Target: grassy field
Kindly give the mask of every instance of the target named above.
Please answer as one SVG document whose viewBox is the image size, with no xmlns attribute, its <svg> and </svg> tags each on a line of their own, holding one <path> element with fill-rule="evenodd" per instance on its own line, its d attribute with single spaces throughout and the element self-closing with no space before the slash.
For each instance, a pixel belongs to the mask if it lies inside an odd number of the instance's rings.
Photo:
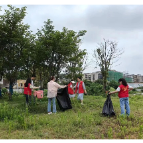
<svg viewBox="0 0 143 143">
<path fill-rule="evenodd" d="M 120 108 L 119 101 L 118 97 L 112 97 L 113 106 L 116 113 L 116 117 L 103 117 L 101 114 L 104 103 L 106 99 L 100 96 L 84 96 L 84 105 L 82 105 L 76 100 L 72 101 L 73 109 L 61 113 L 57 105 L 58 114 L 47 115 L 47 98 L 45 97 L 40 101 L 38 101 L 39 105 L 32 105 L 28 108 L 25 108 L 25 98 L 22 94 L 18 96 L 14 96 L 12 101 L 8 101 L 8 98 L 0 99 L 0 139 L 143 139 L 143 95 L 130 95 L 130 101 L 131 115 L 128 117 L 124 117 L 120 116 Z"/>
</svg>

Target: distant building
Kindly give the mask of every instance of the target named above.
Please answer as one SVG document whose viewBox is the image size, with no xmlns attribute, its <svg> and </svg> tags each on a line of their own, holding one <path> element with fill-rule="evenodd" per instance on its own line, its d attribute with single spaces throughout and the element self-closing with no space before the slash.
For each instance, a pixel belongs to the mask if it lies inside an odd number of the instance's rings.
<svg viewBox="0 0 143 143">
<path fill-rule="evenodd" d="M 24 83 L 25 85 L 26 80 L 17 80 L 17 81 L 13 87 L 14 88 L 24 88 Z"/>
<path fill-rule="evenodd" d="M 121 72 L 119 72 L 115 70 L 110 70 L 108 73 L 108 79 L 107 77 L 108 81 L 112 81 L 113 80 L 117 82 L 119 82 L 117 81 L 121 78 L 123 78 L 123 73 Z"/>
<path fill-rule="evenodd" d="M 142 77 L 140 74 L 137 74 L 137 79 L 139 83 L 143 82 Z"/>
<path fill-rule="evenodd" d="M 85 73 L 83 76 L 84 81 L 85 80 L 87 80 L 91 81 L 91 79 L 92 73 Z"/>
<path fill-rule="evenodd" d="M 0 79 L 0 87 L 3 88 L 8 88 L 9 86 L 9 81 L 1 76 Z"/>
<path fill-rule="evenodd" d="M 84 73 L 83 75 L 83 79 L 86 80 L 94 82 L 95 81 L 99 79 L 102 79 L 102 75 L 100 71 L 96 71 L 98 72 L 88 73 Z"/>
</svg>

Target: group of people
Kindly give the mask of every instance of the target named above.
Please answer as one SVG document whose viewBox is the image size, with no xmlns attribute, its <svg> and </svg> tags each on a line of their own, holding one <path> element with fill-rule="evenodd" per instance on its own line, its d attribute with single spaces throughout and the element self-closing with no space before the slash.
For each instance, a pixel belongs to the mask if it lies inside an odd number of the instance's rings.
<svg viewBox="0 0 143 143">
<path fill-rule="evenodd" d="M 83 82 L 81 77 L 79 77 L 78 76 L 76 85 L 73 84 L 75 83 L 72 79 L 68 85 L 63 85 L 65 86 L 60 85 L 56 82 L 55 81 L 56 79 L 53 75 L 47 85 L 48 93 L 47 92 L 48 101 L 48 105 L 47 110 L 48 114 L 52 114 L 51 109 L 51 100 L 53 103 L 53 113 L 54 113 L 58 112 L 56 110 L 56 100 L 57 92 L 59 88 L 66 88 L 67 86 L 68 90 L 69 97 L 74 99 L 76 94 L 78 94 L 78 95 L 77 99 L 80 100 L 82 105 L 83 105 L 83 101 L 84 93 L 87 94 L 84 82 Z M 26 99 L 26 106 L 27 106 L 31 103 L 31 99 L 33 95 L 34 102 L 34 104 L 36 100 L 34 99 L 36 98 L 33 94 L 35 89 L 39 89 L 41 87 L 35 87 L 33 81 L 34 79 L 35 81 L 36 76 L 34 75 L 32 75 L 32 77 L 27 79 L 25 84 L 24 87 L 24 92 Z M 29 99 L 30 101 L 29 103 Z"/>
<path fill-rule="evenodd" d="M 56 113 L 57 112 L 56 107 L 56 100 L 57 92 L 59 88 L 68 88 L 68 91 L 69 97 L 74 99 L 77 93 L 77 99 L 81 101 L 81 105 L 83 105 L 83 100 L 84 94 L 88 94 L 87 93 L 84 82 L 83 82 L 81 77 L 78 77 L 77 79 L 77 83 L 75 84 L 76 83 L 72 80 L 70 81 L 68 85 L 63 85 L 65 86 L 60 85 L 54 81 L 57 79 L 53 76 L 52 76 L 50 80 L 47 84 L 48 93 L 47 91 L 48 105 L 47 110 L 48 114 Z M 111 94 L 118 93 L 118 97 L 120 98 L 120 102 L 121 114 L 125 114 L 125 108 L 126 110 L 126 114 L 128 115 L 130 114 L 129 97 L 129 91 L 133 89 L 131 86 L 129 86 L 124 78 L 120 78 L 118 81 L 120 85 L 119 86 L 115 91 L 108 93 Z M 33 80 L 35 80 L 36 75 L 34 75 L 30 78 L 28 78 L 25 84 L 24 91 L 24 93 L 26 97 L 26 103 L 28 106 L 29 102 L 29 98 L 31 103 L 31 96 L 33 96 L 35 103 L 35 97 L 32 93 L 34 90 L 39 88 L 41 87 L 35 87 L 33 83 Z M 51 112 L 51 100 L 53 103 L 53 112 Z"/>
</svg>

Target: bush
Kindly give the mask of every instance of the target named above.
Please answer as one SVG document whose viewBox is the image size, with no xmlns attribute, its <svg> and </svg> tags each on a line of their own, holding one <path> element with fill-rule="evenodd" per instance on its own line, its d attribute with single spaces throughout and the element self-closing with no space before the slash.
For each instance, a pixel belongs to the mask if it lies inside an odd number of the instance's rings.
<svg viewBox="0 0 143 143">
<path fill-rule="evenodd" d="M 91 85 L 89 86 L 85 85 L 87 90 L 88 95 L 93 95 L 98 96 L 102 94 L 103 90 L 103 86 L 101 84 L 95 83 L 91 83 Z"/>
<path fill-rule="evenodd" d="M 13 96 L 18 96 L 22 93 L 13 92 Z"/>
<path fill-rule="evenodd" d="M 132 91 L 136 91 L 135 87 Z"/>
<path fill-rule="evenodd" d="M 119 85 L 118 82 L 117 82 L 113 80 L 109 82 L 109 86 L 115 88 L 113 89 L 117 89 Z"/>
<path fill-rule="evenodd" d="M 99 79 L 94 82 L 102 85 L 103 85 L 103 80 L 101 79 Z"/>
<path fill-rule="evenodd" d="M 6 88 L 2 88 L 1 91 L 3 97 L 5 95 L 8 94 L 8 90 Z"/>
<path fill-rule="evenodd" d="M 48 96 L 47 95 L 48 90 L 46 89 L 44 89 L 44 96 Z"/>
</svg>

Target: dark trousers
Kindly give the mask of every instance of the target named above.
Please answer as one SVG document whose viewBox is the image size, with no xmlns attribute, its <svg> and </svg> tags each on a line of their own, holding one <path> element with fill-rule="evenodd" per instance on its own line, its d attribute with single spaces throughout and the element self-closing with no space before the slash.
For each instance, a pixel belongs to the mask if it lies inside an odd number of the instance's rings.
<svg viewBox="0 0 143 143">
<path fill-rule="evenodd" d="M 31 96 L 25 94 L 26 100 L 27 105 L 29 102 L 29 98 L 30 100 L 30 104 L 31 102 L 31 100 L 32 96 L 31 98 L 32 94 Z M 33 94 L 34 102 L 35 104 L 35 96 Z"/>
</svg>

